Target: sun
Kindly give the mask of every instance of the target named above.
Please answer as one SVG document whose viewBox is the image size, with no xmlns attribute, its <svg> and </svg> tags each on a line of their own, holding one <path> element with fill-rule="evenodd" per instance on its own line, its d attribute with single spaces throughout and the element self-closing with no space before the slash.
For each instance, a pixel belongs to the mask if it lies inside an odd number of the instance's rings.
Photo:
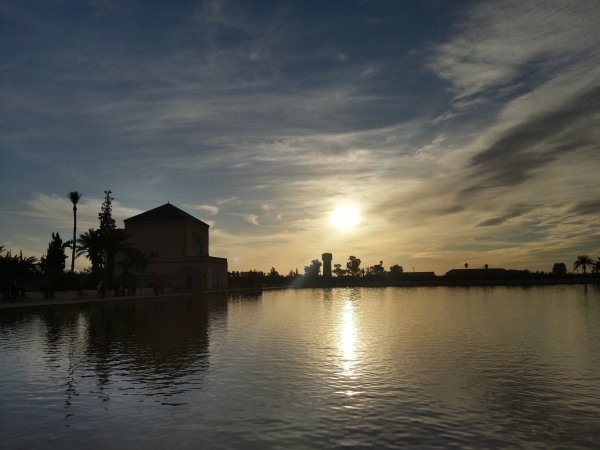
<svg viewBox="0 0 600 450">
<path fill-rule="evenodd" d="M 349 231 L 356 227 L 360 222 L 360 214 L 359 210 L 356 206 L 348 204 L 340 206 L 331 213 L 331 222 L 338 230 L 343 231 Z"/>
</svg>

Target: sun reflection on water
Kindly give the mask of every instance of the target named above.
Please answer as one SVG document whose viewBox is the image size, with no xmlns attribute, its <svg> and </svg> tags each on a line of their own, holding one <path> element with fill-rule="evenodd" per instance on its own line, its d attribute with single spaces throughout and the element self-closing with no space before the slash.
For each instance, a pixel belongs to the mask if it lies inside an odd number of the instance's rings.
<svg viewBox="0 0 600 450">
<path fill-rule="evenodd" d="M 355 367 L 357 358 L 356 346 L 357 336 L 355 311 L 355 307 L 353 303 L 350 299 L 345 299 L 342 308 L 342 320 L 340 330 L 340 337 L 339 346 L 341 353 L 341 361 L 342 375 L 353 379 L 356 375 Z"/>
</svg>

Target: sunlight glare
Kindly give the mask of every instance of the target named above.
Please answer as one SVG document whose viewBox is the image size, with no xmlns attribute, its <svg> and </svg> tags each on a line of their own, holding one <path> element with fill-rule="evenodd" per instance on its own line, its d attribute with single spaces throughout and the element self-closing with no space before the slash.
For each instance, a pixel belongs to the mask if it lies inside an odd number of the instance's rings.
<svg viewBox="0 0 600 450">
<path fill-rule="evenodd" d="M 360 221 L 360 214 L 358 209 L 355 205 L 346 204 L 339 207 L 332 212 L 331 217 L 331 222 L 338 230 L 343 231 L 348 231 L 353 229 Z"/>
</svg>

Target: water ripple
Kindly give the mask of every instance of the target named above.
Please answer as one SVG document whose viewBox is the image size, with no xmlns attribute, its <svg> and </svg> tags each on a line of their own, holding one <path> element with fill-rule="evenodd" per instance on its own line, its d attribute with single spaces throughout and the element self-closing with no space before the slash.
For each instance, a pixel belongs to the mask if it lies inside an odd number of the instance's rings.
<svg viewBox="0 0 600 450">
<path fill-rule="evenodd" d="M 0 317 L 1 368 L 0 377 L 0 401 L 3 406 L 3 448 L 174 448 L 356 448 L 600 448 L 600 330 L 600 294 L 562 287 L 521 290 L 510 288 L 484 289 L 341 289 L 267 292 L 261 296 L 205 299 L 16 314 Z"/>
</svg>

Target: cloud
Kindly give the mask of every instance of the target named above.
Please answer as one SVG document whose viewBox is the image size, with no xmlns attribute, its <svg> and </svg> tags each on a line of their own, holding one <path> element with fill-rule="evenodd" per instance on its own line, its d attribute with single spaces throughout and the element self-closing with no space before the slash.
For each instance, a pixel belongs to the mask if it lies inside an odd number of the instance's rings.
<svg viewBox="0 0 600 450">
<path fill-rule="evenodd" d="M 600 14 L 600 8 L 596 0 L 536 0 L 524 2 L 512 0 L 489 2 L 478 2 L 464 12 L 462 19 L 454 26 L 454 36 L 447 42 L 437 47 L 430 65 L 439 75 L 450 82 L 458 98 L 464 98 L 476 95 L 495 95 L 495 89 L 503 87 L 514 91 L 519 89 L 525 81 L 532 82 L 531 77 L 542 79 L 559 70 L 566 65 L 597 52 L 599 37 L 596 30 Z"/>
<path fill-rule="evenodd" d="M 206 205 L 184 204 L 183 206 L 189 208 L 193 210 L 204 211 L 206 211 L 213 216 L 218 214 L 219 212 L 219 206 L 207 205 Z"/>
<path fill-rule="evenodd" d="M 5 188 L 17 194 L 23 207 L 10 203 L 11 193 L 2 198 L 0 229 L 22 229 L 26 226 L 43 228 L 42 242 L 57 226 L 67 234 L 73 224 L 69 201 L 46 190 L 100 192 L 107 185 L 123 195 L 114 210 L 117 221 L 134 214 L 122 205 L 150 209 L 158 199 L 171 200 L 211 216 L 219 215 L 218 227 L 211 228 L 211 249 L 248 268 L 255 264 L 304 265 L 327 249 L 345 255 L 356 251 L 369 265 L 383 259 L 424 270 L 440 260 L 449 265 L 479 253 L 514 262 L 520 257 L 530 260 L 554 241 L 559 252 L 582 245 L 597 249 L 598 232 L 581 214 L 595 214 L 600 189 L 597 173 L 600 37 L 596 30 L 600 8 L 596 1 L 503 1 L 437 2 L 420 11 L 437 24 L 426 36 L 399 26 L 392 3 L 350 3 L 343 16 L 308 15 L 289 3 L 259 12 L 250 4 L 239 7 L 227 2 L 176 3 L 161 24 L 146 19 L 147 10 L 134 4 L 102 6 L 101 18 L 118 17 L 124 28 L 115 34 L 94 17 L 70 16 L 17 4 L 9 8 L 22 16 L 23 35 L 46 45 L 36 48 L 11 40 L 4 78 L 6 94 L 0 104 Z M 348 200 L 361 204 L 366 221 L 351 239 L 337 236 L 325 219 L 334 204 Z M 84 197 L 79 209 L 78 228 L 97 227 L 101 199 Z M 15 187 L 23 173 L 32 174 L 28 189 L 45 192 L 46 198 Z M 379 24 L 363 28 L 370 16 Z M 459 21 L 449 30 L 446 25 L 457 16 Z"/>
<path fill-rule="evenodd" d="M 238 213 L 234 214 L 233 215 L 241 217 L 243 220 L 255 226 L 259 226 L 258 216 L 253 214 L 236 214 Z"/>
<path fill-rule="evenodd" d="M 33 197 L 25 202 L 26 208 L 20 211 L 12 211 L 13 215 L 19 217 L 43 222 L 52 227 L 72 230 L 73 220 L 72 204 L 66 196 L 61 196 L 54 194 L 50 194 L 36 193 Z M 104 199 L 96 198 L 83 197 L 77 205 L 77 226 L 80 231 L 89 228 L 97 228 L 99 224 L 98 214 Z M 120 202 L 112 201 L 112 216 L 117 220 L 117 226 L 122 227 L 122 220 L 139 214 L 143 211 L 135 208 L 124 207 Z"/>
<path fill-rule="evenodd" d="M 229 203 L 239 203 L 239 199 L 237 196 L 233 196 L 228 198 L 222 199 L 218 199 L 217 201 L 217 205 L 221 206 Z"/>
<path fill-rule="evenodd" d="M 600 200 L 588 200 L 586 201 L 579 202 L 572 207 L 570 211 L 577 214 L 586 215 L 596 215 L 600 214 Z"/>
<path fill-rule="evenodd" d="M 533 112 L 532 116 L 500 133 L 492 144 L 475 153 L 468 162 L 469 175 L 467 187 L 461 190 L 461 196 L 470 196 L 479 190 L 492 188 L 513 188 L 539 175 L 545 166 L 550 165 L 560 160 L 567 161 L 571 153 L 588 153 L 591 157 L 597 150 L 597 144 L 600 134 L 594 125 L 600 118 L 600 86 L 595 86 L 578 93 L 570 98 L 564 99 L 561 105 L 547 111 Z"/>
<path fill-rule="evenodd" d="M 484 227 L 495 226 L 503 224 L 511 219 L 522 216 L 530 211 L 531 207 L 527 205 L 517 205 L 512 207 L 510 211 L 500 216 L 497 216 L 483 221 L 478 224 L 477 223 L 477 227 Z"/>
</svg>

